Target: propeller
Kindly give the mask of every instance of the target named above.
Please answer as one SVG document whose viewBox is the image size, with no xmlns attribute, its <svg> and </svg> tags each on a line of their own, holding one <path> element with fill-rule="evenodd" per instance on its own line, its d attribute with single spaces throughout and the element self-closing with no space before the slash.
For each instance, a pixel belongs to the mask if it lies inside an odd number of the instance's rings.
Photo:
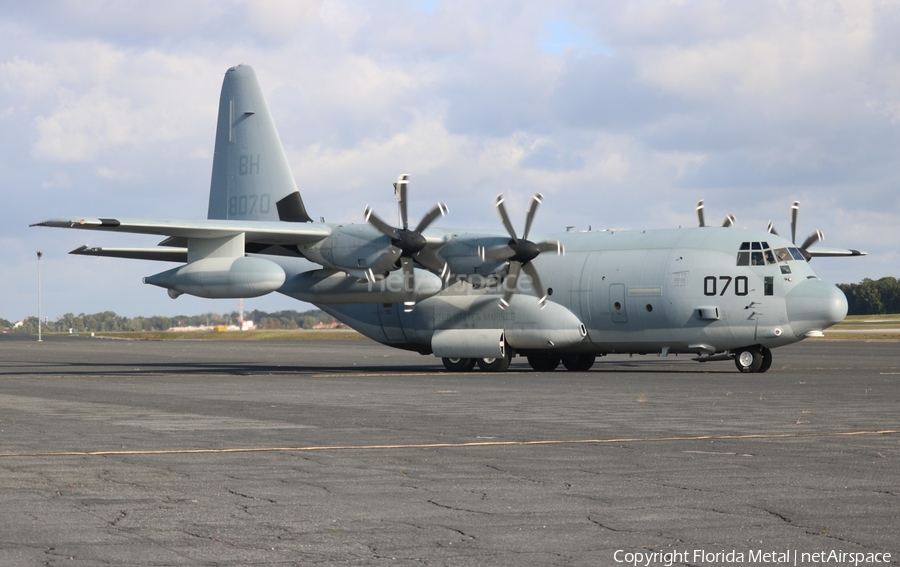
<svg viewBox="0 0 900 567">
<path fill-rule="evenodd" d="M 409 174 L 401 174 L 393 185 L 398 204 L 401 227 L 394 227 L 377 216 L 368 204 L 365 209 L 365 220 L 391 239 L 391 245 L 381 260 L 366 272 L 366 277 L 371 281 L 395 269 L 398 261 L 404 274 L 404 284 L 408 286 L 409 300 L 404 302 L 405 311 L 411 311 L 415 304 L 414 297 L 415 284 L 414 277 L 414 260 L 446 281 L 450 274 L 448 263 L 437 253 L 426 248 L 427 241 L 422 234 L 437 218 L 445 215 L 450 211 L 444 203 L 438 203 L 425 214 L 413 230 L 409 229 L 407 210 L 407 193 L 409 182 Z"/>
<path fill-rule="evenodd" d="M 708 226 L 705 224 L 704 213 L 704 203 L 703 199 L 698 201 L 696 207 L 696 211 L 698 222 L 698 227 L 703 227 Z M 723 227 L 731 227 L 735 225 L 736 221 L 736 217 L 732 214 L 725 215 L 725 217 L 721 225 Z"/>
<path fill-rule="evenodd" d="M 824 234 L 819 230 L 815 230 L 810 234 L 798 248 L 808 261 L 813 257 L 808 253 L 807 249 L 816 243 L 824 239 Z M 799 201 L 794 201 L 791 206 L 791 241 L 796 245 L 797 222 L 799 211 Z M 770 220 L 767 226 L 767 233 L 779 235 L 776 230 L 772 221 Z"/>
<path fill-rule="evenodd" d="M 559 255 L 564 255 L 564 247 L 558 240 L 548 240 L 537 243 L 530 241 L 528 237 L 536 211 L 544 196 L 540 193 L 535 193 L 532 197 L 527 210 L 524 231 L 521 238 L 518 237 L 506 211 L 502 194 L 497 196 L 495 206 L 503 224 L 512 239 L 506 245 L 490 249 L 480 246 L 478 250 L 479 256 L 483 262 L 504 260 L 509 262 L 508 274 L 504 284 L 504 295 L 500 302 L 501 309 L 506 309 L 515 291 L 519 275 L 522 270 L 531 278 L 542 309 L 546 306 L 547 295 L 536 270 L 530 262 L 542 252 L 549 252 L 554 251 Z"/>
</svg>

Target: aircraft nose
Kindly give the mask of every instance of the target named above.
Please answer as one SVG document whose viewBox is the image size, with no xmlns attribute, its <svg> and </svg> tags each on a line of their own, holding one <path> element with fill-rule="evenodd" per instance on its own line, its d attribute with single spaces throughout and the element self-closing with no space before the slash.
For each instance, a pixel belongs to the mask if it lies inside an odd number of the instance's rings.
<svg viewBox="0 0 900 567">
<path fill-rule="evenodd" d="M 848 306 L 846 298 L 842 291 L 834 285 L 826 283 L 817 279 L 809 279 L 802 282 L 789 292 L 786 298 L 786 307 L 791 326 L 797 336 L 801 337 L 812 331 L 821 331 L 843 320 L 847 316 Z"/>
</svg>

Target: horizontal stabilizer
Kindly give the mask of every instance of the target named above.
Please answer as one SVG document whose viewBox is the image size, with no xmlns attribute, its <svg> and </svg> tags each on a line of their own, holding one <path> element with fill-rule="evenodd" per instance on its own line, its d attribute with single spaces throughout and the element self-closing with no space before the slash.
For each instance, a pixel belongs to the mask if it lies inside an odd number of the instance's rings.
<svg viewBox="0 0 900 567">
<path fill-rule="evenodd" d="M 187 262 L 187 248 L 162 248 L 158 247 L 152 248 L 113 248 L 93 247 L 85 245 L 69 252 L 70 254 L 77 255 L 134 259 L 144 260 L 165 261 L 183 263 Z"/>
</svg>

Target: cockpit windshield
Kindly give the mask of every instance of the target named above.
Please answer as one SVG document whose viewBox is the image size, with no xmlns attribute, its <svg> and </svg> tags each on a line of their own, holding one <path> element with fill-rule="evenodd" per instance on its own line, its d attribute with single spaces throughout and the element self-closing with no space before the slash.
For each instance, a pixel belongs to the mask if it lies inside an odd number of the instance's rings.
<svg viewBox="0 0 900 567">
<path fill-rule="evenodd" d="M 743 242 L 737 255 L 737 260 L 736 264 L 739 266 L 762 266 L 787 262 L 805 260 L 801 252 L 796 247 L 786 247 L 771 249 L 767 242 Z"/>
</svg>

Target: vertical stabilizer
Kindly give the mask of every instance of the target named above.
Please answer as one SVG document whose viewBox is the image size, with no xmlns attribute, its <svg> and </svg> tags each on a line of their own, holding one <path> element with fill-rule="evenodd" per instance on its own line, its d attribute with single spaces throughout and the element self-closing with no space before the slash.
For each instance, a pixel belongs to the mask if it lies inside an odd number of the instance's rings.
<svg viewBox="0 0 900 567">
<path fill-rule="evenodd" d="M 298 191 L 279 137 L 252 67 L 240 65 L 227 70 L 220 98 L 208 213 L 209 219 L 311 222 Z"/>
</svg>

